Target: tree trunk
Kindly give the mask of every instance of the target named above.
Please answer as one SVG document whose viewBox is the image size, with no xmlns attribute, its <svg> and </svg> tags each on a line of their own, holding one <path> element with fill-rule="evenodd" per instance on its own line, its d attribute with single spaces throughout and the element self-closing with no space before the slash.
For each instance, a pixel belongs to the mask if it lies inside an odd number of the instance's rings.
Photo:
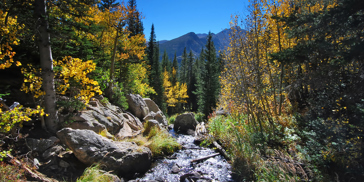
<svg viewBox="0 0 364 182">
<path fill-rule="evenodd" d="M 45 106 L 45 112 L 49 115 L 45 119 L 46 125 L 48 130 L 52 133 L 57 132 L 58 126 L 58 120 L 56 106 L 56 93 L 55 91 L 54 80 L 53 61 L 50 42 L 50 35 L 48 29 L 49 27 L 47 19 L 46 6 L 46 0 L 35 0 L 35 16 L 37 24 L 38 42 L 39 51 L 40 55 L 40 61 L 42 70 L 43 88 L 45 92 L 44 102 Z"/>
</svg>

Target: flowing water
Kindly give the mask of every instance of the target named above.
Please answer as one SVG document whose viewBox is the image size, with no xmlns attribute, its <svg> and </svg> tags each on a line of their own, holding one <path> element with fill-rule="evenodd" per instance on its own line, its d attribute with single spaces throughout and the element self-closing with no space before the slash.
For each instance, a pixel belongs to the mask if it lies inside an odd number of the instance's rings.
<svg viewBox="0 0 364 182">
<path fill-rule="evenodd" d="M 172 155 L 174 158 L 166 159 L 168 158 L 158 160 L 153 164 L 151 169 L 146 173 L 144 177 L 136 180 L 137 181 L 148 181 L 152 180 L 159 181 L 167 181 L 169 182 L 180 181 L 180 177 L 190 175 L 197 174 L 197 181 L 219 181 L 223 182 L 228 181 L 233 181 L 231 174 L 231 167 L 229 163 L 225 160 L 223 156 L 219 155 L 205 160 L 201 162 L 191 162 L 191 160 L 201 158 L 215 153 L 217 152 L 212 149 L 198 146 L 193 143 L 195 137 L 187 135 L 175 135 L 173 134 L 176 138 L 179 143 L 183 146 L 183 149 L 178 151 Z"/>
</svg>

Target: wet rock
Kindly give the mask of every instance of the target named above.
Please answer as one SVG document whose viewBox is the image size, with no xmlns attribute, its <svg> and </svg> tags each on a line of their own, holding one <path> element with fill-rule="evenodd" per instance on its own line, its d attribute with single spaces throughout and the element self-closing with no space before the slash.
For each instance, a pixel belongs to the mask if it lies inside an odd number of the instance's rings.
<svg viewBox="0 0 364 182">
<path fill-rule="evenodd" d="M 133 94 L 130 94 L 126 95 L 127 102 L 129 105 L 129 109 L 133 115 L 142 120 L 149 112 L 149 109 L 147 105 L 143 99 L 139 94 L 135 95 Z"/>
<path fill-rule="evenodd" d="M 87 165 L 90 165 L 96 163 L 100 163 L 100 165 L 105 166 L 107 170 L 113 170 L 116 174 L 121 175 L 130 176 L 137 172 L 142 173 L 148 170 L 151 163 L 151 152 L 149 148 L 137 146 L 137 145 L 130 142 L 116 142 L 101 136 L 90 130 L 76 130 L 69 128 L 65 128 L 57 132 L 59 139 L 71 149 L 76 157 L 82 162 Z"/>
<path fill-rule="evenodd" d="M 180 172 L 180 169 L 177 164 L 174 164 L 171 170 L 171 173 L 176 174 Z"/>
<path fill-rule="evenodd" d="M 59 139 L 55 137 L 51 137 L 48 139 L 38 139 L 28 138 L 26 139 L 27 145 L 32 151 L 43 153 L 46 150 L 54 145 Z"/>
<path fill-rule="evenodd" d="M 177 116 L 174 125 L 174 130 L 178 133 L 185 133 L 189 130 L 187 129 L 195 130 L 196 125 L 197 127 L 198 122 L 196 121 L 193 113 L 187 113 Z"/>
</svg>

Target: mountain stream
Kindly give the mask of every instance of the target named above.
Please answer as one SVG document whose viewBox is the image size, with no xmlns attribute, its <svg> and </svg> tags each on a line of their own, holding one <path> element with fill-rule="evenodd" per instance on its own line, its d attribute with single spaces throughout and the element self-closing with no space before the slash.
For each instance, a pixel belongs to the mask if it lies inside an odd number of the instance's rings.
<svg viewBox="0 0 364 182">
<path fill-rule="evenodd" d="M 173 130 L 169 132 L 177 139 L 177 141 L 182 145 L 182 149 L 178 151 L 171 156 L 163 159 L 159 159 L 155 161 L 150 170 L 141 178 L 136 179 L 135 181 L 166 181 L 170 182 L 181 181 L 188 181 L 188 179 L 192 179 L 194 181 L 219 181 L 223 182 L 228 181 L 234 181 L 232 178 L 231 166 L 225 159 L 223 156 L 217 154 L 215 150 L 208 148 L 198 146 L 194 144 L 194 137 L 189 135 L 181 135 L 183 134 L 176 135 Z M 217 155 L 204 160 L 200 160 L 196 162 L 192 160 L 203 158 L 203 157 Z"/>
</svg>

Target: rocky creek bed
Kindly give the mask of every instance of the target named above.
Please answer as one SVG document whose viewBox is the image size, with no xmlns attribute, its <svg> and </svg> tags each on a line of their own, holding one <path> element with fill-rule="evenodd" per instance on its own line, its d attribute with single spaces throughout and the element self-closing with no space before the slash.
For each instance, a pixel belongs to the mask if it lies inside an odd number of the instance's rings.
<svg viewBox="0 0 364 182">
<path fill-rule="evenodd" d="M 134 180 L 135 181 L 185 181 L 191 179 L 194 181 L 234 181 L 232 178 L 231 166 L 226 160 L 223 156 L 219 155 L 203 160 L 197 162 L 193 162 L 193 160 L 216 154 L 216 151 L 212 149 L 198 146 L 194 144 L 194 137 L 189 135 L 175 135 L 172 130 L 173 135 L 175 136 L 177 140 L 183 147 L 183 149 L 178 151 L 171 156 L 167 158 L 161 159 L 156 160 L 152 165 L 151 169 L 142 177 Z"/>
</svg>

